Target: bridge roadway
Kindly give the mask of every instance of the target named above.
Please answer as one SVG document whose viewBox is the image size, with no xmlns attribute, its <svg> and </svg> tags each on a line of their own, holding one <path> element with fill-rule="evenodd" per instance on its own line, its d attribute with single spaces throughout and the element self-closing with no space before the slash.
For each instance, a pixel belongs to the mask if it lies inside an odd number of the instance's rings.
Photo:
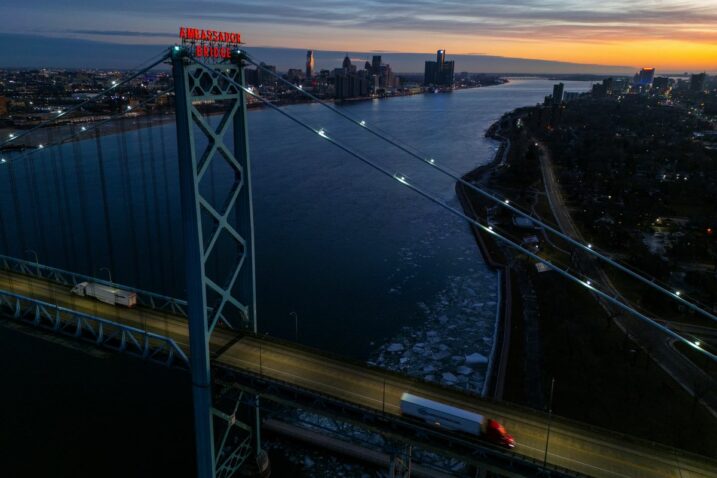
<svg viewBox="0 0 717 478">
<path fill-rule="evenodd" d="M 515 452 L 542 461 L 546 442 L 547 418 L 545 414 L 485 400 L 374 368 L 341 361 L 300 348 L 253 337 L 238 338 L 227 330 L 217 330 L 210 343 L 217 362 L 280 380 L 355 404 L 399 415 L 400 395 L 405 391 L 487 415 L 502 422 L 517 441 Z M 619 477 L 678 477 L 682 478 L 717 477 L 717 460 L 690 454 L 554 417 L 550 433 L 548 463 L 592 476 L 610 478 Z M 0 288 L 68 308 L 130 325 L 170 337 L 188 352 L 188 332 L 185 318 L 148 309 L 130 309 L 106 305 L 91 298 L 78 297 L 69 292 L 69 287 L 32 277 L 0 270 Z"/>
</svg>

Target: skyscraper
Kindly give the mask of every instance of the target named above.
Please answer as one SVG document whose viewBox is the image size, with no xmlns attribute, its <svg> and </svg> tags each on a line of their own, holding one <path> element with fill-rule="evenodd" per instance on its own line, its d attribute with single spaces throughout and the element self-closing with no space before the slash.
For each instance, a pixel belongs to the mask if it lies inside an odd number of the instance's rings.
<svg viewBox="0 0 717 478">
<path fill-rule="evenodd" d="M 701 92 L 705 90 L 706 78 L 706 73 L 702 73 L 696 74 L 691 75 L 690 82 L 690 90 L 693 92 Z"/>
<path fill-rule="evenodd" d="M 425 85 L 443 86 L 452 86 L 454 82 L 454 61 L 445 61 L 445 50 L 437 50 L 436 61 L 425 61 L 424 82 Z"/>
<path fill-rule="evenodd" d="M 655 72 L 655 68 L 642 68 L 639 73 L 635 77 L 635 86 L 641 87 L 647 89 L 651 86 L 653 81 Z"/>
<path fill-rule="evenodd" d="M 379 55 L 374 55 L 372 58 L 371 70 L 373 74 L 379 74 L 382 61 L 382 57 Z"/>
<path fill-rule="evenodd" d="M 308 50 L 306 56 L 306 78 L 310 80 L 312 77 L 314 72 L 315 64 L 313 50 Z"/>
<path fill-rule="evenodd" d="M 561 104 L 564 98 L 564 85 L 562 82 L 554 85 L 553 90 L 552 98 L 553 102 L 553 104 Z"/>
</svg>

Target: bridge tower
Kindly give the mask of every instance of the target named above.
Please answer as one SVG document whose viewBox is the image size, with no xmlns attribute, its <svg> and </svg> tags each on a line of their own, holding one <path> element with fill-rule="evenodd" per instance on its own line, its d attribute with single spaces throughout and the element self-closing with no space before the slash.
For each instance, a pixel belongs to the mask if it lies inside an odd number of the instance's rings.
<svg viewBox="0 0 717 478">
<path fill-rule="evenodd" d="M 230 60 L 212 65 L 210 69 L 194 61 L 187 48 L 175 45 L 171 51 L 176 100 L 176 118 L 189 328 L 198 478 L 230 477 L 244 464 L 254 451 L 259 469 L 269 466 L 266 455 L 261 449 L 259 408 L 256 396 L 250 424 L 244 423 L 238 415 L 240 401 L 228 413 L 213 406 L 210 364 L 210 340 L 218 323 L 236 330 L 257 331 L 255 288 L 254 235 L 248 136 L 245 92 L 214 72 L 217 68 L 240 85 L 245 85 L 242 54 L 235 50 Z M 214 189 L 206 187 L 215 166 L 223 167 L 222 179 L 230 183 L 222 198 L 217 199 Z M 206 108 L 208 104 L 222 104 L 222 117 L 210 118 Z"/>
</svg>

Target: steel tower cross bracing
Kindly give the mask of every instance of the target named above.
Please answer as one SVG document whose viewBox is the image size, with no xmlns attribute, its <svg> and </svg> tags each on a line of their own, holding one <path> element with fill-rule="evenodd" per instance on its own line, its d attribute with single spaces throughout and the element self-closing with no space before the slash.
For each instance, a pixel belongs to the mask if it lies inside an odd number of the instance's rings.
<svg viewBox="0 0 717 478">
<path fill-rule="evenodd" d="M 259 407 L 254 413 L 254 423 L 249 426 L 237 419 L 237 406 L 228 414 L 213 408 L 210 366 L 209 339 L 218 323 L 231 328 L 257 331 L 256 311 L 253 219 L 245 92 L 221 75 L 212 74 L 194 62 L 185 48 L 176 46 L 171 49 L 176 99 L 177 133 L 183 230 L 190 342 L 190 365 L 192 376 L 198 477 L 232 476 L 250 456 L 252 432 L 258 461 L 262 456 L 259 429 Z M 218 205 L 202 194 L 202 177 L 211 175 L 214 162 L 229 168 L 233 180 L 223 204 Z M 244 85 L 243 58 L 236 52 L 229 62 L 214 65 L 239 85 Z M 226 106 L 218 123 L 200 110 L 199 103 L 218 102 Z M 209 268 L 218 261 L 223 265 L 221 277 L 209 274 Z M 223 436 L 216 435 L 214 419 L 224 428 Z M 206 138 L 207 143 L 201 155 L 197 149 Z M 224 142 L 227 138 L 233 139 L 233 149 Z M 240 434 L 240 440 L 227 438 L 232 434 Z"/>
</svg>

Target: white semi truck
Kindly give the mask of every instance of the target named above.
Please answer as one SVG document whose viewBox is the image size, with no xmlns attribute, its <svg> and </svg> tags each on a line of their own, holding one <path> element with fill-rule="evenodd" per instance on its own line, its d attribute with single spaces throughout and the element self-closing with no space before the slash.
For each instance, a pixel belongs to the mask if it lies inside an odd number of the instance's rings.
<svg viewBox="0 0 717 478">
<path fill-rule="evenodd" d="M 135 292 L 128 291 L 121 289 L 105 285 L 89 282 L 80 282 L 73 287 L 71 291 L 75 295 L 93 297 L 102 302 L 112 305 L 120 305 L 132 308 L 137 304 L 137 296 Z"/>
<path fill-rule="evenodd" d="M 513 438 L 499 422 L 476 413 L 407 393 L 403 393 L 400 404 L 401 414 L 420 419 L 433 426 L 454 431 L 458 431 L 483 438 L 496 444 L 510 448 L 516 446 Z"/>
</svg>

